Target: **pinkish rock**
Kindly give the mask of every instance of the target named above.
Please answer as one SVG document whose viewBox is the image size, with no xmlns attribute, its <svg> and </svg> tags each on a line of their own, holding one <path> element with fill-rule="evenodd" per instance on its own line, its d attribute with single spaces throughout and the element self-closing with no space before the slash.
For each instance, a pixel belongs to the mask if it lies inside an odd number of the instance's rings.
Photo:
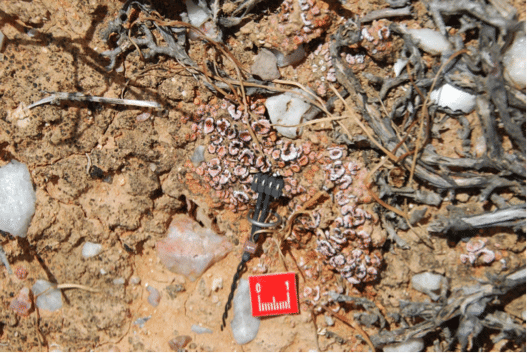
<svg viewBox="0 0 527 353">
<path fill-rule="evenodd" d="M 28 316 L 31 310 L 32 306 L 32 302 L 30 296 L 30 291 L 28 287 L 23 287 L 20 291 L 16 298 L 11 301 L 10 308 L 15 311 L 18 315 L 23 316 Z"/>
<path fill-rule="evenodd" d="M 190 336 L 185 335 L 183 336 L 177 336 L 176 338 L 172 339 L 168 342 L 169 346 L 174 352 L 178 352 L 180 351 L 192 340 Z"/>
<path fill-rule="evenodd" d="M 171 271 L 183 275 L 192 281 L 194 281 L 202 275 L 206 269 L 227 255 L 232 248 L 232 244 L 225 238 L 218 235 L 210 229 L 203 228 L 196 222 L 187 216 L 181 215 L 175 215 L 169 227 L 167 237 L 156 244 L 158 256 L 163 264 Z"/>
<path fill-rule="evenodd" d="M 153 307 L 157 307 L 159 304 L 161 299 L 161 295 L 157 289 L 151 286 L 147 286 L 146 290 L 150 293 L 147 300 L 148 300 L 149 304 L 153 306 Z"/>
</svg>

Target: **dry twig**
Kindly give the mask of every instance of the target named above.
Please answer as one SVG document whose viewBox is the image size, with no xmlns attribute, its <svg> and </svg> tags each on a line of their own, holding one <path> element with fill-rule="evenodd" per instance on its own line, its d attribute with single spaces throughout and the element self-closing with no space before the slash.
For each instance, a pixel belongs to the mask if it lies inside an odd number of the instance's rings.
<svg viewBox="0 0 527 353">
<path fill-rule="evenodd" d="M 338 319 L 359 333 L 369 346 L 372 352 L 376 351 L 375 347 L 370 339 L 368 334 L 358 325 L 353 321 L 348 319 L 343 316 L 339 314 L 334 312 L 326 306 L 322 304 L 319 304 L 319 306 L 332 316 Z"/>
</svg>

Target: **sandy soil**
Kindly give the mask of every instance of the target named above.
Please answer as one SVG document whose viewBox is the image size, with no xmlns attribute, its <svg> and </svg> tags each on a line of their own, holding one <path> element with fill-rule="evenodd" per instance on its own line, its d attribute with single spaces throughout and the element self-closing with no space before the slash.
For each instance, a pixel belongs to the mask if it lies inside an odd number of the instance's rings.
<svg viewBox="0 0 527 353">
<path fill-rule="evenodd" d="M 108 61 L 99 54 L 109 48 L 100 35 L 122 6 L 122 2 L 57 0 L 24 2 L 1 2 L 0 7 L 0 29 L 8 39 L 0 55 L 0 167 L 15 159 L 28 165 L 37 193 L 36 211 L 26 238 L 1 238 L 12 268 L 25 268 L 29 274 L 21 280 L 0 267 L 0 350 L 19 351 L 73 350 L 170 351 L 169 341 L 182 334 L 192 337 L 187 351 L 248 351 L 369 350 L 368 346 L 344 323 L 329 318 L 303 304 L 298 315 L 263 318 L 257 338 L 244 346 L 236 345 L 229 327 L 220 332 L 221 316 L 250 225 L 245 217 L 250 204 L 231 207 L 196 170 L 190 159 L 197 145 L 210 146 L 210 136 L 192 129 L 198 109 L 228 116 L 222 97 L 217 97 L 173 61 L 163 57 L 145 63 L 135 51 L 129 53 L 112 73 L 105 70 Z M 427 223 L 438 214 L 446 214 L 446 206 L 457 205 L 474 214 L 485 209 L 474 193 L 459 193 L 455 200 L 443 202 L 439 208 L 429 206 L 423 221 L 408 231 L 400 231 L 398 235 L 408 243 L 409 251 L 386 245 L 387 236 L 375 214 L 379 206 L 365 192 L 366 175 L 380 160 L 379 154 L 366 150 L 349 151 L 346 161 L 354 161 L 361 167 L 352 184 L 362 208 L 374 216 L 364 226 L 371 236 L 371 253 L 378 253 L 382 259 L 377 279 L 354 287 L 323 262 L 316 249 L 316 234 L 307 232 L 287 244 L 284 251 L 286 268 L 295 272 L 301 257 L 305 268 L 320 266 L 320 276 L 298 276 L 301 299 L 306 287 L 338 288 L 349 294 L 373 300 L 384 315 L 397 310 L 400 300 L 427 301 L 427 296 L 410 288 L 411 275 L 429 270 L 448 276 L 452 288 L 482 277 L 486 272 L 499 273 L 505 271 L 501 258 L 510 269 L 525 262 L 525 239 L 506 229 L 481 232 L 476 239 L 484 239 L 497 258 L 492 264 L 465 265 L 459 255 L 467 252 L 465 241 L 454 243 L 426 232 Z M 157 256 L 154 244 L 165 236 L 173 214 L 191 212 L 200 222 L 234 243 L 234 250 L 193 282 L 164 268 Z M 324 99 L 330 96 L 323 59 L 324 48 L 314 53 L 343 20 L 331 2 L 316 1 L 321 10 L 319 31 L 308 38 L 310 55 L 297 66 L 280 68 L 282 79 L 295 81 L 316 91 Z M 33 309 L 27 317 L 15 315 L 8 305 L 23 286 L 31 287 L 38 278 L 61 284 L 78 284 L 99 290 L 95 293 L 78 289 L 63 290 L 64 308 L 52 313 Z M 227 36 L 226 44 L 246 70 L 252 65 L 258 46 L 273 46 L 286 40 L 288 31 L 264 38 L 260 35 L 275 26 L 276 14 L 268 14 L 258 23 L 251 21 Z M 38 107 L 25 114 L 20 108 L 46 96 L 42 91 L 81 92 L 96 96 L 119 97 L 126 86 L 125 98 L 157 101 L 165 106 L 161 111 L 69 102 Z M 304 204 L 322 187 L 327 177 L 324 162 L 311 161 L 293 175 L 305 192 L 286 192 L 288 200 L 276 205 L 278 213 L 287 220 L 296 206 Z M 387 44 L 353 70 L 367 72 L 380 76 L 392 75 L 392 67 L 402 40 L 394 37 Z M 244 276 L 285 271 L 275 243 L 269 237 L 263 245 L 263 256 L 252 259 Z M 297 144 L 309 142 L 312 150 L 319 154 L 335 144 L 330 123 L 307 126 Z M 456 134 L 460 123 L 450 118 L 434 143 L 441 154 L 453 157 L 463 148 Z M 364 14 L 383 5 L 382 1 L 360 1 L 347 4 L 344 12 Z M 103 244 L 103 253 L 89 260 L 81 257 L 81 247 L 87 241 Z M 327 215 L 338 212 L 331 196 L 318 200 L 312 209 Z M 201 42 L 192 42 L 188 54 L 200 63 L 211 51 Z M 161 292 L 160 305 L 154 308 L 147 302 L 149 284 Z M 169 17 L 179 9 L 160 1 L 159 12 Z M 430 20 L 406 19 L 400 21 L 408 26 L 426 26 Z M 193 323 L 211 329 L 213 333 L 200 335 L 190 330 Z M 339 312 L 350 319 L 362 310 L 353 306 Z M 362 132 L 350 118 L 343 123 L 352 134 Z M 394 90 L 385 103 L 388 110 L 402 91 Z M 521 17 L 525 18 L 525 2 L 515 2 Z M 224 287 L 213 291 L 212 282 L 221 277 Z M 475 147 L 482 132 L 476 130 L 471 137 Z M 518 305 L 516 312 L 525 311 L 525 295 Z M 375 326 L 363 328 L 370 336 L 379 330 Z M 468 116 L 470 124 L 477 124 L 476 112 Z M 136 119 L 144 112 L 151 114 L 144 122 Z M 133 322 L 150 316 L 142 327 Z M 336 114 L 345 111 L 340 102 L 336 107 Z M 424 11 L 419 2 L 415 4 L 418 13 Z M 295 46 L 287 42 L 284 52 Z M 408 173 L 398 170 L 405 179 Z"/>
</svg>

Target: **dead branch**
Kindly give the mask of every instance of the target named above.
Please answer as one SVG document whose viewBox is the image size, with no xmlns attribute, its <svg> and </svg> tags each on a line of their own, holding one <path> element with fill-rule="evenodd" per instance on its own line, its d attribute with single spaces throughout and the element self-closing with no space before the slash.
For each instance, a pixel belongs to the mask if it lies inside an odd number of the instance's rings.
<svg viewBox="0 0 527 353">
<path fill-rule="evenodd" d="M 469 216 L 463 216 L 452 214 L 447 215 L 449 216 L 440 216 L 428 226 L 428 231 L 435 233 L 445 233 L 455 231 L 462 231 L 473 230 L 482 228 L 497 227 L 512 227 L 513 229 L 524 228 L 526 223 L 526 209 L 525 204 L 522 204 L 500 209 L 493 212 L 487 212 L 482 214 Z"/>
</svg>

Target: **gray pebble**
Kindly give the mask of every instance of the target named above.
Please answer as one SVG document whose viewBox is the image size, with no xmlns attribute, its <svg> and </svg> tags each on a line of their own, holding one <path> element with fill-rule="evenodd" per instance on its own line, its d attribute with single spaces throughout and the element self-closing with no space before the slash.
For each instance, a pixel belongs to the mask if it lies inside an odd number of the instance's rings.
<svg viewBox="0 0 527 353">
<path fill-rule="evenodd" d="M 202 278 L 199 283 L 198 285 L 198 289 L 201 296 L 208 297 L 209 297 L 211 293 L 211 289 L 207 287 L 205 280 Z"/>
<path fill-rule="evenodd" d="M 125 283 L 125 279 L 122 277 L 118 277 L 120 278 L 116 278 L 113 280 L 113 284 L 116 285 L 123 285 Z"/>
<path fill-rule="evenodd" d="M 332 316 L 328 315 L 324 315 L 325 323 L 326 321 L 327 326 L 333 326 L 335 323 L 335 321 Z"/>
<path fill-rule="evenodd" d="M 409 221 L 411 225 L 415 225 L 417 223 L 421 220 L 422 220 L 426 213 L 428 209 L 427 207 L 419 207 L 411 210 L 409 216 Z"/>
<path fill-rule="evenodd" d="M 191 330 L 196 333 L 199 334 L 209 333 L 212 334 L 213 332 L 211 329 L 204 327 L 199 326 L 194 324 L 194 325 L 191 326 Z"/>
<path fill-rule="evenodd" d="M 152 316 L 146 316 L 148 317 L 139 318 L 135 321 L 134 322 L 133 324 L 138 326 L 139 328 L 143 328 L 145 324 L 151 317 Z"/>
<path fill-rule="evenodd" d="M 204 155 L 205 147 L 200 145 L 196 147 L 193 154 L 191 158 L 191 162 L 192 162 L 194 166 L 198 166 L 199 164 L 205 160 L 204 157 Z"/>
<path fill-rule="evenodd" d="M 140 284 L 141 280 L 140 277 L 136 276 L 132 276 L 130 279 L 129 283 L 133 285 L 137 285 Z"/>
<path fill-rule="evenodd" d="M 147 286 L 146 290 L 150 293 L 147 300 L 148 300 L 149 304 L 153 306 L 153 307 L 157 307 L 159 304 L 161 299 L 161 295 L 157 289 L 151 286 Z"/>
<path fill-rule="evenodd" d="M 277 66 L 277 58 L 269 49 L 261 48 L 258 55 L 256 56 L 254 64 L 251 67 L 251 73 L 256 76 L 258 76 L 263 80 L 272 80 L 280 78 L 280 73 Z"/>
</svg>

